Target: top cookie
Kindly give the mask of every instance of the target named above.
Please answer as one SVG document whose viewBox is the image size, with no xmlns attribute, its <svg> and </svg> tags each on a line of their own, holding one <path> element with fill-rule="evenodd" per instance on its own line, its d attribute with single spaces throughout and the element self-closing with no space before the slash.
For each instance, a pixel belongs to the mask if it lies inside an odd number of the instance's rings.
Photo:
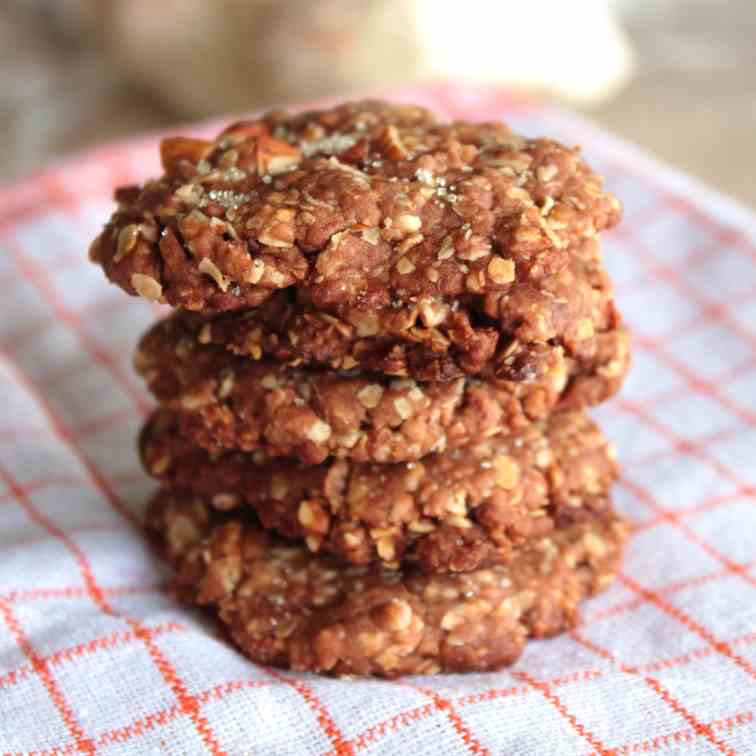
<svg viewBox="0 0 756 756">
<path fill-rule="evenodd" d="M 553 274 L 564 267 L 574 246 L 618 222 L 622 209 L 617 199 L 603 190 L 601 178 L 580 159 L 579 152 L 547 139 L 525 139 L 499 123 L 440 123 L 422 107 L 361 101 L 293 116 L 277 112 L 230 126 L 213 141 L 177 137 L 164 140 L 160 148 L 165 175 L 140 187 L 125 187 L 115 192 L 119 207 L 90 248 L 91 259 L 102 265 L 108 277 L 129 293 L 193 310 L 221 311 L 260 305 L 276 290 L 296 286 L 318 307 L 340 306 L 383 307 L 425 296 L 448 297 L 506 291 L 513 281 Z"/>
</svg>

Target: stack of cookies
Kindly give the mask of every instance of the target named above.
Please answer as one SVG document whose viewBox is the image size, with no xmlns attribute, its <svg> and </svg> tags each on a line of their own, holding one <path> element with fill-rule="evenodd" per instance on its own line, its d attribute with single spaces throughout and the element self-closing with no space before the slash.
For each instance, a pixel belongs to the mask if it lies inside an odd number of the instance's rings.
<svg viewBox="0 0 756 756">
<path fill-rule="evenodd" d="M 386 676 L 499 668 L 517 659 L 527 638 L 553 635 L 575 625 L 579 601 L 612 581 L 628 529 L 611 509 L 610 488 L 617 474 L 614 450 L 584 411 L 617 391 L 629 366 L 628 344 L 601 259 L 599 233 L 618 222 L 622 209 L 576 151 L 547 139 L 524 139 L 500 123 L 440 123 L 422 107 L 366 102 L 292 116 L 279 112 L 230 126 L 213 141 L 177 138 L 162 142 L 162 178 L 116 191 L 119 208 L 91 247 L 91 257 L 124 290 L 176 308 L 142 337 L 134 364 L 161 405 L 143 428 L 139 446 L 144 466 L 163 486 L 149 507 L 148 524 L 177 570 L 176 586 L 184 599 L 214 609 L 240 648 L 255 661 L 324 673 Z"/>
</svg>

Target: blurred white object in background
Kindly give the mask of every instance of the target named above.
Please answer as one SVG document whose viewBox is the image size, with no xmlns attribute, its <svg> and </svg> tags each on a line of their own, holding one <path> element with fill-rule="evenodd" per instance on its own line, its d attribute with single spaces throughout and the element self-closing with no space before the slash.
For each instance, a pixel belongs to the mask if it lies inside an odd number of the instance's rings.
<svg viewBox="0 0 756 756">
<path fill-rule="evenodd" d="M 6 138 L 0 154 L 0 179 L 28 169 L 51 154 L 126 134 L 167 126 L 179 119 L 316 98 L 322 95 L 350 96 L 361 89 L 386 87 L 420 78 L 463 77 L 557 97 L 588 109 L 601 123 L 716 184 L 756 204 L 752 167 L 756 162 L 756 0 L 529 0 L 461 0 L 170 0 L 6 0 L 0 3 L 0 131 Z M 738 159 L 723 159 L 722 145 Z"/>
<path fill-rule="evenodd" d="M 628 78 L 634 65 L 630 44 L 610 11 L 607 0 L 582 0 L 574 4 L 560 0 L 534 0 L 528 4 L 512 0 L 466 0 L 462 3 L 433 0 L 305 0 L 217 0 L 211 4 L 203 0 L 115 0 L 106 4 L 92 1 L 89 5 L 117 59 L 145 84 L 183 113 L 198 115 L 301 100 L 423 79 L 451 78 L 500 83 L 519 90 L 542 92 L 575 102 L 595 102 L 614 93 Z"/>
<path fill-rule="evenodd" d="M 100 32 L 114 56 L 131 74 L 179 111 L 192 116 L 251 109 L 265 105 L 313 99 L 326 95 L 338 95 L 413 78 L 419 64 L 418 32 L 413 18 L 414 0 L 213 0 L 116 0 L 106 3 L 89 0 L 87 5 L 97 20 Z"/>
<path fill-rule="evenodd" d="M 576 103 L 592 104 L 612 96 L 628 81 L 635 68 L 635 57 L 629 40 L 605 0 L 582 0 L 575 2 L 560 0 L 533 0 L 529 2 L 466 0 L 462 3 L 433 0 L 413 0 L 419 33 L 419 40 L 425 51 L 422 61 L 424 74 L 501 83 L 519 90 L 541 92 Z"/>
</svg>

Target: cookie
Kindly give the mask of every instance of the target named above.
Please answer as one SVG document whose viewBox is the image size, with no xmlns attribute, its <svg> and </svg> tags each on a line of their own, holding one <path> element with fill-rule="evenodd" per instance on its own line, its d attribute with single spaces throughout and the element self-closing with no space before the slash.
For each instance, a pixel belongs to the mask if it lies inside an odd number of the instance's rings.
<svg viewBox="0 0 756 756">
<path fill-rule="evenodd" d="M 183 312 L 184 328 L 202 342 L 224 345 L 231 352 L 254 359 L 269 359 L 295 366 L 311 366 L 341 370 L 360 369 L 424 381 L 446 380 L 489 371 L 499 376 L 514 375 L 527 363 L 531 343 L 561 346 L 573 358 L 589 357 L 595 349 L 598 336 L 616 327 L 619 319 L 614 307 L 612 286 L 601 262 L 600 242 L 596 239 L 581 244 L 564 270 L 536 281 L 520 281 L 504 294 L 483 296 L 468 294 L 452 302 L 430 297 L 378 309 L 344 306 L 320 310 L 302 296 L 298 299 L 286 291 L 276 292 L 259 308 L 210 316 Z"/>
<path fill-rule="evenodd" d="M 608 507 L 608 492 L 617 475 L 614 450 L 597 427 L 584 413 L 561 413 L 542 423 L 530 424 L 521 435 L 491 437 L 457 450 L 431 455 L 420 461 L 385 465 L 332 459 L 314 467 L 286 459 L 263 459 L 263 455 L 234 452 L 212 455 L 180 436 L 176 414 L 165 410 L 156 412 L 142 431 L 139 448 L 145 469 L 164 484 L 201 495 L 218 510 L 253 509 L 264 527 L 305 542 L 310 551 L 331 553 L 350 564 L 366 564 L 377 560 L 393 567 L 412 564 L 427 572 L 462 572 L 509 561 L 518 547 L 548 535 L 556 528 L 590 518 Z"/>
<path fill-rule="evenodd" d="M 596 336 L 592 355 L 577 359 L 569 357 L 561 346 L 530 344 L 526 361 L 517 364 L 517 372 L 501 378 L 494 375 L 467 376 L 444 382 L 419 383 L 409 378 L 396 378 L 358 371 L 340 372 L 293 367 L 265 360 L 256 361 L 230 353 L 222 345 L 201 343 L 180 313 L 158 323 L 141 340 L 134 363 L 157 399 L 167 408 L 179 411 L 181 429 L 188 439 L 208 449 L 260 450 L 271 456 L 296 457 L 309 464 L 319 464 L 330 455 L 361 461 L 392 462 L 416 460 L 432 452 L 456 448 L 483 437 L 522 431 L 530 422 L 544 418 L 557 407 L 578 409 L 605 399 L 619 389 L 628 365 L 628 338 L 621 326 Z"/>
<path fill-rule="evenodd" d="M 426 574 L 408 567 L 399 571 L 357 566 L 347 567 L 331 558 L 310 553 L 304 546 L 274 537 L 249 518 L 219 514 L 189 493 L 166 489 L 158 494 L 148 512 L 148 525 L 177 569 L 176 588 L 185 601 L 209 607 L 227 627 L 232 639 L 249 658 L 260 663 L 334 675 L 370 675 L 394 678 L 402 675 L 497 670 L 517 660 L 528 638 L 550 637 L 576 626 L 579 602 L 613 581 L 628 528 L 610 512 L 559 530 L 521 550 L 509 564 L 458 574 Z"/>
<path fill-rule="evenodd" d="M 501 123 L 440 123 L 424 108 L 378 102 L 359 102 L 293 116 L 277 113 L 231 125 L 213 141 L 176 137 L 161 142 L 162 177 L 116 191 L 118 208 L 90 248 L 90 257 L 126 292 L 193 310 L 227 310 L 258 306 L 276 290 L 296 287 L 318 308 L 342 305 L 376 309 L 427 297 L 451 300 L 469 293 L 495 295 L 508 291 L 514 280 L 540 277 L 562 269 L 574 247 L 620 221 L 621 203 L 603 189 L 601 178 L 580 159 L 579 152 L 548 139 L 524 139 Z"/>
</svg>

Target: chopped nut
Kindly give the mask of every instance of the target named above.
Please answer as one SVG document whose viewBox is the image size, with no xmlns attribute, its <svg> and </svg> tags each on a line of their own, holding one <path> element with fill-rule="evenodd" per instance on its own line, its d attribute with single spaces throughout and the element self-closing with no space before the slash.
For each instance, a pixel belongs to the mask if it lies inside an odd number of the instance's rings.
<svg viewBox="0 0 756 756">
<path fill-rule="evenodd" d="M 306 435 L 308 439 L 314 442 L 319 443 L 326 441 L 331 435 L 331 427 L 326 423 L 321 420 L 316 420 L 310 427 L 307 432 Z"/>
<path fill-rule="evenodd" d="M 396 555 L 395 547 L 392 539 L 387 537 L 379 539 L 376 543 L 376 549 L 380 558 L 385 561 L 392 561 Z"/>
<path fill-rule="evenodd" d="M 120 230 L 118 236 L 116 253 L 113 257 L 113 262 L 119 262 L 135 247 L 139 237 L 139 227 L 135 224 L 128 224 Z"/>
<path fill-rule="evenodd" d="M 408 214 L 402 214 L 396 218 L 396 228 L 405 233 L 406 234 L 410 234 L 418 232 L 422 226 L 422 222 L 419 216 Z"/>
<path fill-rule="evenodd" d="M 263 135 L 258 138 L 257 149 L 257 167 L 259 175 L 276 175 L 297 166 L 301 159 L 300 150 L 284 141 L 275 139 L 267 135 Z"/>
<path fill-rule="evenodd" d="M 310 528 L 315 521 L 315 514 L 312 507 L 308 501 L 302 501 L 299 507 L 297 517 L 298 520 L 301 525 L 306 528 Z"/>
<path fill-rule="evenodd" d="M 413 263 L 405 257 L 399 259 L 396 265 L 396 270 L 402 275 L 407 275 L 411 273 L 416 269 Z"/>
<path fill-rule="evenodd" d="M 424 235 L 418 233 L 417 234 L 413 234 L 405 238 L 397 247 L 397 251 L 401 254 L 405 254 L 409 250 L 421 243 L 424 239 Z"/>
<path fill-rule="evenodd" d="M 465 490 L 452 491 L 445 505 L 445 511 L 449 513 L 463 516 L 467 513 L 466 494 Z"/>
<path fill-rule="evenodd" d="M 476 236 L 465 242 L 457 252 L 457 257 L 462 260 L 472 262 L 487 256 L 491 253 L 491 248 L 489 243 L 480 237 Z"/>
<path fill-rule="evenodd" d="M 443 241 L 440 249 L 437 256 L 438 260 L 442 261 L 450 258 L 454 255 L 455 251 L 454 243 L 450 236 L 446 236 Z"/>
<path fill-rule="evenodd" d="M 512 490 L 519 483 L 520 477 L 520 469 L 518 464 L 511 456 L 501 455 L 495 458 L 492 463 L 496 474 L 496 485 L 507 490 Z"/>
<path fill-rule="evenodd" d="M 398 599 L 392 599 L 387 606 L 387 623 L 388 629 L 395 631 L 402 631 L 408 629 L 411 623 L 413 615 L 412 609 L 406 601 Z"/>
<path fill-rule="evenodd" d="M 293 224 L 295 212 L 292 208 L 284 207 L 276 210 L 271 220 L 270 219 L 257 238 L 258 242 L 265 245 L 280 248 L 288 247 L 292 246 L 294 239 L 294 228 Z"/>
<path fill-rule="evenodd" d="M 488 275 L 494 283 L 502 285 L 513 282 L 515 278 L 515 266 L 514 261 L 497 256 L 494 256 L 489 262 L 487 267 Z"/>
<path fill-rule="evenodd" d="M 204 159 L 212 151 L 214 144 L 208 141 L 184 137 L 174 137 L 161 140 L 160 153 L 162 165 L 166 171 L 172 171 L 180 162 L 185 160 L 195 164 Z"/>
<path fill-rule="evenodd" d="M 404 420 L 405 420 L 412 416 L 413 413 L 412 406 L 408 400 L 403 398 L 399 398 L 394 400 L 393 404 L 396 411 L 399 416 Z"/>
<path fill-rule="evenodd" d="M 357 394 L 357 397 L 361 404 L 367 409 L 373 409 L 378 405 L 383 395 L 383 388 L 377 384 L 370 384 L 361 389 Z"/>
<path fill-rule="evenodd" d="M 219 268 L 208 258 L 203 258 L 200 262 L 198 267 L 199 271 L 213 278 L 220 289 L 224 292 L 228 291 L 229 283 L 229 279 L 223 275 Z"/>
<path fill-rule="evenodd" d="M 166 538 L 172 554 L 179 555 L 185 552 L 193 545 L 199 541 L 202 536 L 197 524 L 190 517 L 182 515 L 178 515 L 169 523 L 166 532 Z"/>
<path fill-rule="evenodd" d="M 265 266 L 264 262 L 261 259 L 257 258 L 251 261 L 251 270 L 247 275 L 245 281 L 251 284 L 255 284 L 258 283 L 264 274 Z"/>
<path fill-rule="evenodd" d="M 305 542 L 307 547 L 311 552 L 316 553 L 320 550 L 322 543 L 323 539 L 317 536 L 313 535 L 307 535 L 305 538 Z"/>
<path fill-rule="evenodd" d="M 262 244 L 268 246 L 280 248 L 292 246 L 289 240 L 284 238 L 279 238 L 267 232 L 258 236 L 257 241 Z"/>
<path fill-rule="evenodd" d="M 362 232 L 361 236 L 363 240 L 374 246 L 377 245 L 381 238 L 381 233 L 379 228 L 375 227 L 374 228 L 368 229 Z"/>
<path fill-rule="evenodd" d="M 467 289 L 474 292 L 479 292 L 483 290 L 485 286 L 485 276 L 483 271 L 476 271 L 471 273 L 466 277 L 465 281 Z"/>
<path fill-rule="evenodd" d="M 162 287 L 160 283 L 150 276 L 137 273 L 131 275 L 131 281 L 132 287 L 136 290 L 138 294 L 151 301 L 159 301 L 162 296 Z"/>
<path fill-rule="evenodd" d="M 448 313 L 448 306 L 431 299 L 424 299 L 419 302 L 418 309 L 424 325 L 429 328 L 437 326 L 444 321 Z"/>
<path fill-rule="evenodd" d="M 409 152 L 402 141 L 398 131 L 394 125 L 389 125 L 380 133 L 379 142 L 383 148 L 383 153 L 389 158 L 393 160 L 404 160 L 409 156 Z"/>
<path fill-rule="evenodd" d="M 349 548 L 353 548 L 361 546 L 364 540 L 364 537 L 361 531 L 356 532 L 347 532 L 344 536 L 344 542 Z"/>
<path fill-rule="evenodd" d="M 548 182 L 552 180 L 558 173 L 558 169 L 556 165 L 552 164 L 548 164 L 540 167 L 536 170 L 536 176 L 539 181 L 544 182 Z"/>
<path fill-rule="evenodd" d="M 408 525 L 408 529 L 413 533 L 426 534 L 435 531 L 435 526 L 431 520 L 421 519 L 412 522 Z"/>
<path fill-rule="evenodd" d="M 462 624 L 465 620 L 465 604 L 454 608 L 446 612 L 441 621 L 441 628 L 448 631 L 452 630 Z"/>
<path fill-rule="evenodd" d="M 359 431 L 354 430 L 347 433 L 343 434 L 338 437 L 337 441 L 339 445 L 350 449 L 354 447 L 358 441 L 361 435 Z"/>
<path fill-rule="evenodd" d="M 590 531 L 583 536 L 583 545 L 591 556 L 597 559 L 604 557 L 607 551 L 607 546 L 605 542 L 595 534 Z"/>
<path fill-rule="evenodd" d="M 472 521 L 465 517 L 457 515 L 454 515 L 448 518 L 447 522 L 454 527 L 462 529 L 470 529 L 473 525 Z"/>
<path fill-rule="evenodd" d="M 539 468 L 543 469 L 547 467 L 552 463 L 553 457 L 552 452 L 548 449 L 541 449 L 536 455 L 535 460 L 536 464 Z"/>
<path fill-rule="evenodd" d="M 416 402 L 422 401 L 425 395 L 421 389 L 416 385 L 410 389 L 408 396 L 411 399 Z"/>
</svg>

